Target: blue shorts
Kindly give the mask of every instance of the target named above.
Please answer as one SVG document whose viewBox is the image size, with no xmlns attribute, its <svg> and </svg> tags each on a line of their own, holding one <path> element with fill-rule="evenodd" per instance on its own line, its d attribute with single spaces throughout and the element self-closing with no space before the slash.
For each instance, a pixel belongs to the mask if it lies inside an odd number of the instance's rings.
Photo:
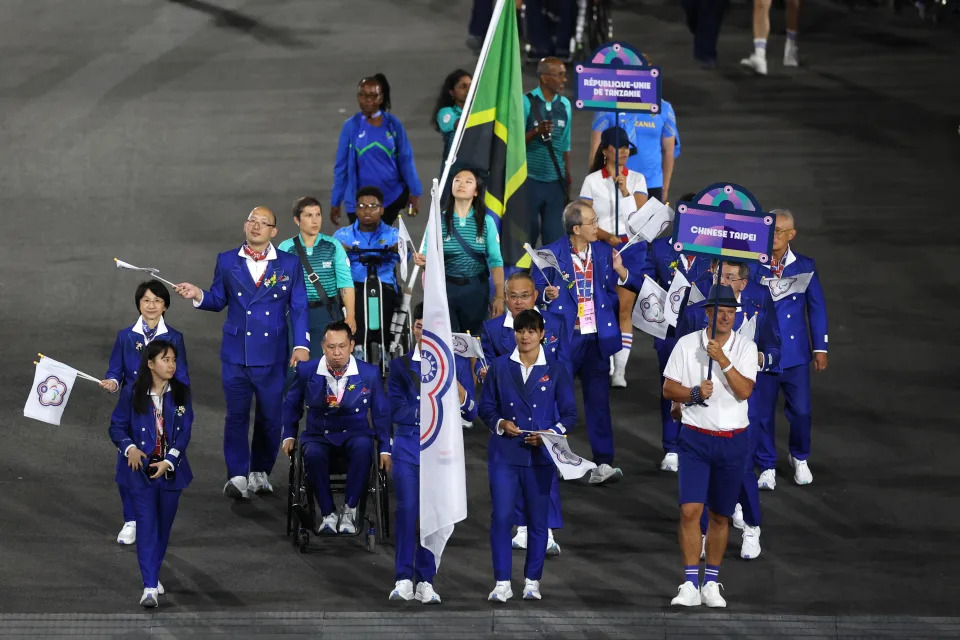
<svg viewBox="0 0 960 640">
<path fill-rule="evenodd" d="M 748 447 L 747 431 L 743 431 L 728 438 L 714 436 L 697 432 L 685 426 L 681 426 L 678 441 L 679 466 L 678 470 L 679 504 L 696 503 L 709 504 L 711 511 L 719 515 L 732 516 L 740 493 Z"/>
</svg>

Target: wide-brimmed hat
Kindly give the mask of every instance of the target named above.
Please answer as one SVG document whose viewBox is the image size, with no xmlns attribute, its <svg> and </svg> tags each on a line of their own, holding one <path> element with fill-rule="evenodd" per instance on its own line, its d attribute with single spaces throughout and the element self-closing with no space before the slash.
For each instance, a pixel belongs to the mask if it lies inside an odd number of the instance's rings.
<svg viewBox="0 0 960 640">
<path fill-rule="evenodd" d="M 619 126 L 613 126 L 603 131 L 601 135 L 600 146 L 601 149 L 611 146 L 618 148 L 625 146 L 629 147 L 631 156 L 637 154 L 637 148 L 630 140 L 626 130 Z"/>
<path fill-rule="evenodd" d="M 703 307 L 718 306 L 725 307 L 740 308 L 741 304 L 737 301 L 736 296 L 731 286 L 720 284 L 713 284 L 706 299 L 698 304 Z"/>
</svg>

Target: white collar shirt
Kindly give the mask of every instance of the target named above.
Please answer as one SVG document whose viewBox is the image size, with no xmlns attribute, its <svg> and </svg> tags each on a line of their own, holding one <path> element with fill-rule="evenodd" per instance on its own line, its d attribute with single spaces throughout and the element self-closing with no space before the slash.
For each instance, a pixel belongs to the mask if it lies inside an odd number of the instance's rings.
<svg viewBox="0 0 960 640">
<path fill-rule="evenodd" d="M 615 186 L 612 175 L 605 177 L 606 169 L 601 169 L 587 175 L 581 188 L 579 199 L 592 203 L 592 207 L 597 215 L 599 228 L 609 233 L 619 236 L 629 235 L 627 220 L 630 215 L 638 210 L 634 195 L 638 193 L 646 195 L 647 189 L 646 180 L 642 173 L 630 170 L 626 172 L 626 185 L 629 195 L 624 197 Z M 616 232 L 614 226 L 616 217 L 615 200 L 619 200 L 619 217 Z"/>
<path fill-rule="evenodd" d="M 258 261 L 247 255 L 242 245 L 238 252 L 238 256 L 245 259 L 246 266 L 254 282 L 259 282 L 261 278 L 265 273 L 269 261 L 278 259 L 275 247 L 270 243 L 267 248 L 264 259 Z"/>
<path fill-rule="evenodd" d="M 519 349 L 516 347 L 510 357 L 511 360 L 521 365 L 521 370 L 524 383 L 526 383 L 529 376 L 533 368 L 537 366 L 542 366 L 547 364 L 542 346 L 539 350 L 537 358 L 533 365 L 529 367 L 524 365 L 520 358 Z"/>
<path fill-rule="evenodd" d="M 682 423 L 707 430 L 724 431 L 746 428 L 748 424 L 748 402 L 736 397 L 719 366 L 715 361 L 713 368 L 713 394 L 706 402 L 706 406 L 700 405 L 684 406 L 682 410 Z M 706 350 L 708 329 L 685 335 L 678 340 L 664 370 L 664 377 L 689 388 L 700 385 L 706 378 L 709 360 Z M 756 381 L 758 366 L 758 351 L 754 342 L 732 332 L 722 348 L 735 369 L 746 378 Z"/>
<path fill-rule="evenodd" d="M 318 365 L 317 372 L 325 377 L 327 384 L 329 390 L 334 392 L 337 398 L 338 402 L 342 399 L 344 391 L 347 385 L 347 381 L 350 376 L 358 375 L 359 371 L 354 357 L 351 355 L 346 367 L 345 373 L 338 379 L 331 375 L 327 363 L 325 355 L 321 358 Z"/>
<path fill-rule="evenodd" d="M 152 339 L 148 339 L 145 334 L 143 328 L 143 324 L 144 320 L 142 314 L 134 324 L 132 331 L 141 335 L 144 337 L 144 345 L 149 344 L 152 340 L 158 338 L 162 335 L 167 333 L 168 331 L 162 316 L 159 319 L 154 336 Z"/>
</svg>

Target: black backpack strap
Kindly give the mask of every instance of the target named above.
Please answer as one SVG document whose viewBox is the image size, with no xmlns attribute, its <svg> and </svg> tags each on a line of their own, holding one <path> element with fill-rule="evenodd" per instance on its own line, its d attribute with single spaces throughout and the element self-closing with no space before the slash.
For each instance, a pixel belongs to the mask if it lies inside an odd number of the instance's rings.
<svg viewBox="0 0 960 640">
<path fill-rule="evenodd" d="M 566 182 L 566 177 L 561 170 L 552 144 L 552 140 L 541 140 L 545 146 L 546 146 L 558 177 L 557 181 L 564 195 L 565 203 L 570 202 L 568 186 Z M 546 102 L 530 92 L 526 94 L 531 104 L 531 113 L 535 107 L 538 111 L 533 115 L 541 122 L 545 120 L 545 114 L 542 105 Z M 564 107 L 564 114 L 569 124 L 569 116 Z"/>
<path fill-rule="evenodd" d="M 456 227 L 455 223 L 451 222 L 450 227 L 450 231 L 455 239 L 469 256 L 481 265 L 486 266 L 486 256 L 470 246 L 460 234 Z"/>
<path fill-rule="evenodd" d="M 326 293 L 320 281 L 320 277 L 314 270 L 309 261 L 298 234 L 294 238 L 294 242 L 301 265 L 307 275 L 307 281 L 312 284 L 322 303 L 333 320 L 340 319 L 340 311 L 336 304 Z"/>
</svg>

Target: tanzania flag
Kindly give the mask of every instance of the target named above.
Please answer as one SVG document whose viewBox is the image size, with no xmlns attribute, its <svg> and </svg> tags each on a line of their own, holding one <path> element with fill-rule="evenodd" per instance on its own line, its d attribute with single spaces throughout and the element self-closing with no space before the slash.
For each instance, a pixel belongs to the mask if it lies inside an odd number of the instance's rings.
<svg viewBox="0 0 960 640">
<path fill-rule="evenodd" d="M 527 205 L 522 188 L 527 176 L 524 111 L 517 19 L 512 3 L 499 0 L 504 7 L 496 24 L 489 27 L 494 30 L 488 53 L 480 71 L 474 78 L 475 93 L 457 155 L 456 166 L 468 166 L 483 170 L 487 174 L 485 202 L 488 210 L 500 223 L 501 249 L 505 264 L 513 265 L 526 255 L 522 245 L 528 241 Z"/>
</svg>

